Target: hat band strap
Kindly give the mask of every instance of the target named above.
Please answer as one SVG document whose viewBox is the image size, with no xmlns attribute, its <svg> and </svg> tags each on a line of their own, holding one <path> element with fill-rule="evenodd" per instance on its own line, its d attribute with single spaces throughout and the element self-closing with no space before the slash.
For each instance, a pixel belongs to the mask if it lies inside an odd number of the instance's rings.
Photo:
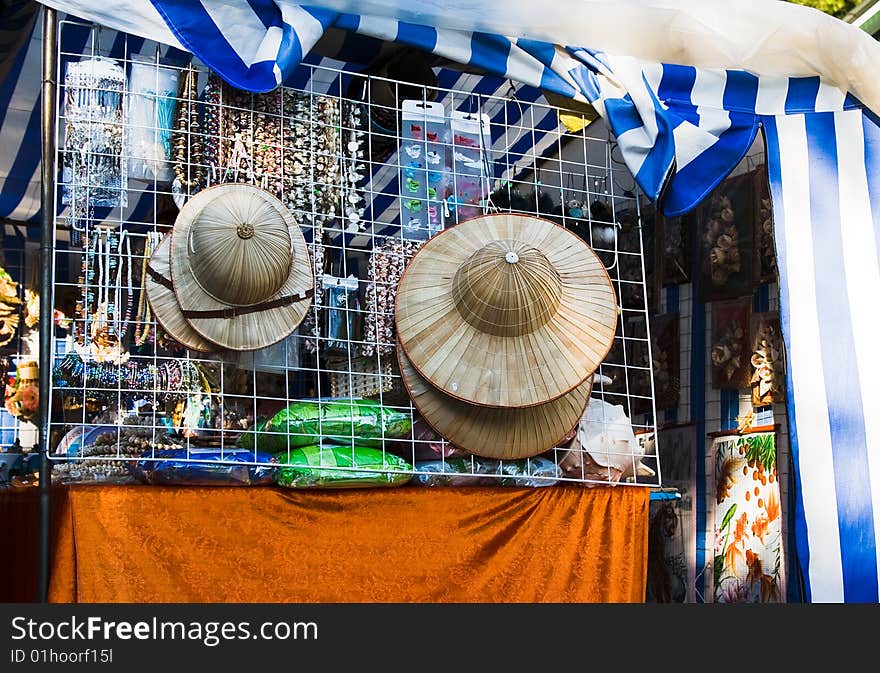
<svg viewBox="0 0 880 673">
<path fill-rule="evenodd" d="M 305 300 L 310 299 L 313 295 L 313 288 L 294 295 L 284 296 L 276 300 L 248 306 L 232 307 L 220 310 L 187 310 L 183 311 L 184 317 L 191 319 L 234 318 L 243 315 L 285 306 Z"/>
<path fill-rule="evenodd" d="M 156 271 L 152 267 L 147 266 L 147 275 L 155 282 L 172 291 L 174 290 L 171 280 L 170 280 Z"/>
</svg>

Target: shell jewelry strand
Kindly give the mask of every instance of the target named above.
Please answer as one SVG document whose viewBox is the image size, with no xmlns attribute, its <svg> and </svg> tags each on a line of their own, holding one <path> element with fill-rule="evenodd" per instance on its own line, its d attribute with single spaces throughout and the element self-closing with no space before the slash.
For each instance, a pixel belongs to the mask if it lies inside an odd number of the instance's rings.
<svg viewBox="0 0 880 673">
<path fill-rule="evenodd" d="M 139 347 L 146 344 L 152 331 L 151 318 L 151 309 L 146 297 L 146 288 L 147 268 L 152 252 L 155 248 L 156 243 L 155 239 L 159 236 L 156 232 L 148 232 L 145 241 L 141 273 L 141 281 L 134 337 L 135 345 Z"/>
</svg>

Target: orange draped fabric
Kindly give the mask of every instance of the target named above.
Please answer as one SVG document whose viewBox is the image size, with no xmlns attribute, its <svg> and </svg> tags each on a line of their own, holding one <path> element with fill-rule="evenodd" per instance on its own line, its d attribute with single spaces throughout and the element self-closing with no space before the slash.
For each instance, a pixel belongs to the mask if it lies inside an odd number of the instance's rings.
<svg viewBox="0 0 880 673">
<path fill-rule="evenodd" d="M 290 491 L 276 488 L 198 487 L 77 486 L 59 491 L 55 499 L 56 536 L 49 599 L 54 602 L 274 602 L 279 603 L 354 602 L 643 602 L 645 594 L 649 492 L 646 488 L 624 486 L 589 489 L 568 486 L 527 489 L 491 487 L 399 488 L 325 491 Z"/>
</svg>

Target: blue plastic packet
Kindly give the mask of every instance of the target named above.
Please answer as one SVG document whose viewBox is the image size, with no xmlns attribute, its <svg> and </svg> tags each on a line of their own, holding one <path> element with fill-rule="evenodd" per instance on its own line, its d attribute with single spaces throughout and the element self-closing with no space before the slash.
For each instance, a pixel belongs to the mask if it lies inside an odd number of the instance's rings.
<svg viewBox="0 0 880 673">
<path fill-rule="evenodd" d="M 144 483 L 158 485 L 195 485 L 246 486 L 269 485 L 275 482 L 277 461 L 272 455 L 238 448 L 209 448 L 207 449 L 171 449 L 144 453 L 141 458 L 133 467 L 134 475 Z"/>
</svg>

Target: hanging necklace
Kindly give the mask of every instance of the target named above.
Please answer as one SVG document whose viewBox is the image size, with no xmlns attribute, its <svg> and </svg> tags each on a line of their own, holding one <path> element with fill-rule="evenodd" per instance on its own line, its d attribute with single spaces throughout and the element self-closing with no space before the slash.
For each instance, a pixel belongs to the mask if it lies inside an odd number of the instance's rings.
<svg viewBox="0 0 880 673">
<path fill-rule="evenodd" d="M 180 209 L 189 196 L 195 194 L 203 187 L 205 180 L 203 142 L 200 130 L 199 111 L 197 103 L 198 93 L 198 74 L 190 64 L 185 70 L 179 81 L 178 90 L 179 108 L 172 141 L 174 152 L 174 168 L 176 176 L 172 184 L 172 198 Z"/>
<path fill-rule="evenodd" d="M 114 299 L 114 323 L 116 335 L 120 345 L 122 345 L 127 334 L 132 313 L 133 303 L 132 272 L 132 262 L 130 238 L 124 230 L 120 236 L 118 250 L 119 258 L 116 279 L 116 295 Z M 125 296 L 125 306 L 123 314 L 120 300 L 123 288 Z M 123 266 L 127 270 L 126 285 L 122 287 Z M 123 258 L 122 245 L 123 239 L 126 246 L 125 256 Z"/>
<path fill-rule="evenodd" d="M 157 236 L 157 232 L 148 232 L 145 240 L 142 264 L 139 298 L 134 336 L 135 346 L 143 346 L 148 340 L 152 331 L 152 325 L 150 324 L 151 314 L 151 309 L 147 298 L 146 289 L 147 269 L 150 257 L 154 248 L 154 240 Z"/>
</svg>

